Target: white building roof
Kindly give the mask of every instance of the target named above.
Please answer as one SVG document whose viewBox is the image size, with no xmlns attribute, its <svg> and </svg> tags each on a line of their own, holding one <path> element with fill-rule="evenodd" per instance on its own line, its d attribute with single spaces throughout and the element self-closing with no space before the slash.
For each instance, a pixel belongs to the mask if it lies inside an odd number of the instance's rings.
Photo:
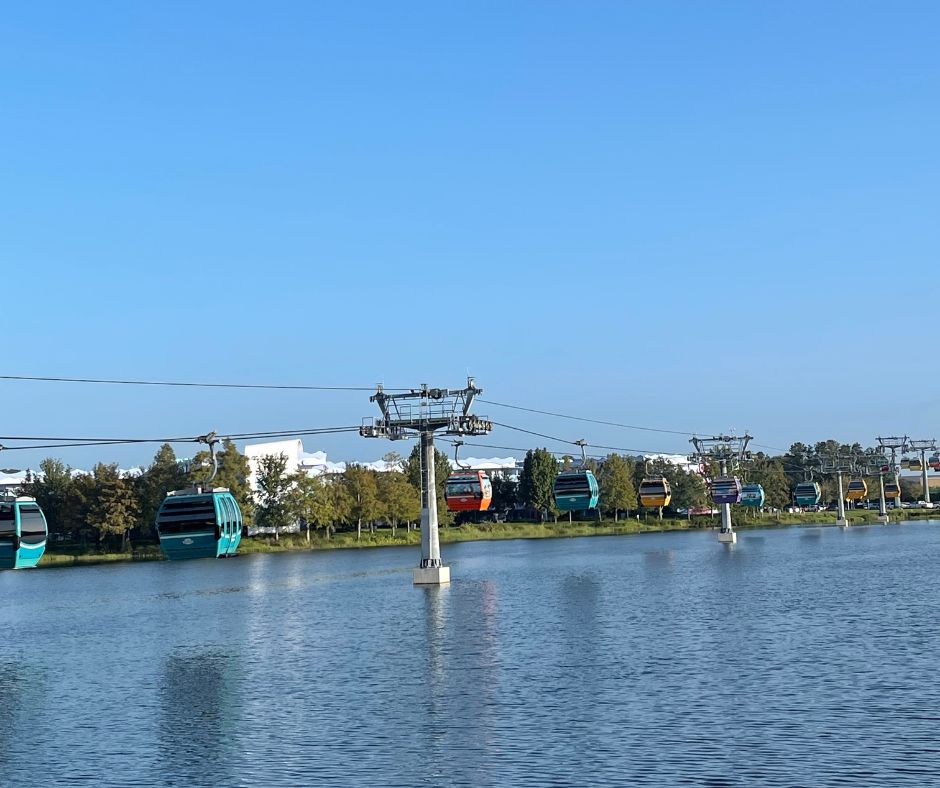
<svg viewBox="0 0 940 788">
<path fill-rule="evenodd" d="M 251 471 L 249 483 L 252 490 L 257 490 L 257 469 L 261 457 L 282 454 L 287 458 L 287 473 L 302 471 L 310 475 L 320 475 L 330 473 L 341 473 L 345 471 L 349 463 L 342 461 L 330 461 L 325 451 L 305 452 L 301 439 L 252 444 L 246 444 L 244 453 L 248 460 Z M 496 458 L 478 458 L 471 457 L 461 460 L 461 465 L 477 470 L 501 470 L 512 471 L 516 469 L 518 460 L 514 457 Z M 390 463 L 382 460 L 367 462 L 354 463 L 379 472 L 401 469 L 401 463 Z M 452 459 L 451 466 L 457 467 Z"/>
<path fill-rule="evenodd" d="M 514 457 L 498 458 L 483 458 L 469 457 L 460 460 L 459 466 L 453 459 L 450 460 L 452 467 L 456 468 L 460 467 L 475 470 L 497 470 L 512 471 L 516 469 L 518 460 Z"/>
</svg>

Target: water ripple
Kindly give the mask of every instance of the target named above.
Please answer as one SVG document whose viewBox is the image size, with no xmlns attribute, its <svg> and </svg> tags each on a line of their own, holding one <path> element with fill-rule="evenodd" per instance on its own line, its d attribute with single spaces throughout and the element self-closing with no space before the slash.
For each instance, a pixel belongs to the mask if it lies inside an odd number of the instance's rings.
<svg viewBox="0 0 940 788">
<path fill-rule="evenodd" d="M 932 524 L 866 528 L 864 537 L 829 529 L 756 531 L 728 551 L 710 533 L 447 545 L 457 579 L 447 588 L 414 588 L 410 583 L 411 551 L 377 550 L 244 557 L 236 562 L 134 565 L 66 572 L 3 575 L 8 602 L 0 611 L 7 638 L 0 642 L 0 755 L 4 785 L 225 786 L 365 785 L 412 786 L 940 786 L 940 699 L 935 680 L 940 592 L 935 579 L 940 533 Z"/>
</svg>

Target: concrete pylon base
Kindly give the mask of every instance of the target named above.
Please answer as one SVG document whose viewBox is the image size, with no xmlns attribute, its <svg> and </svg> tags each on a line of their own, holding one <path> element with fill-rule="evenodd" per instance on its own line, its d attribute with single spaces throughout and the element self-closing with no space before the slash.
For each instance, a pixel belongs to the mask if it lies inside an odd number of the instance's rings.
<svg viewBox="0 0 940 788">
<path fill-rule="evenodd" d="M 847 519 L 841 518 L 842 519 L 837 519 L 836 524 L 837 526 L 842 527 L 848 527 L 849 525 Z"/>
<path fill-rule="evenodd" d="M 413 571 L 413 583 L 416 585 L 441 585 L 450 583 L 450 566 L 441 566 L 439 567 L 415 568 Z"/>
<path fill-rule="evenodd" d="M 879 515 L 878 520 L 880 523 L 884 524 L 888 524 L 890 521 L 890 517 L 887 515 Z"/>
<path fill-rule="evenodd" d="M 736 533 L 732 531 L 728 532 L 719 532 L 718 537 L 719 543 L 728 544 L 736 544 Z"/>
</svg>

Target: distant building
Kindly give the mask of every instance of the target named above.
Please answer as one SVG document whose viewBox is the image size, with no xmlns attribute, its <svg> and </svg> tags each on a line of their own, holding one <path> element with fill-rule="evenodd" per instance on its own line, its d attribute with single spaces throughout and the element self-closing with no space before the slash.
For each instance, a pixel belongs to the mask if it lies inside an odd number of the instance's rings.
<svg viewBox="0 0 940 788">
<path fill-rule="evenodd" d="M 649 461 L 663 460 L 687 472 L 701 474 L 701 469 L 700 464 L 690 461 L 688 455 L 676 454 L 655 453 L 644 455 L 642 459 Z"/>
<path fill-rule="evenodd" d="M 21 487 L 26 480 L 27 471 L 18 471 L 11 473 L 6 473 L 0 472 L 0 494 L 8 495 L 18 493 Z"/>
<path fill-rule="evenodd" d="M 491 476 L 498 476 L 510 480 L 518 480 L 522 467 L 522 461 L 514 457 L 498 458 L 481 458 L 470 457 L 460 459 L 459 467 L 451 458 L 451 466 L 455 468 L 460 467 L 470 470 L 478 470 L 485 471 Z"/>
<path fill-rule="evenodd" d="M 292 474 L 298 470 L 301 456 L 303 452 L 303 445 L 300 439 L 288 440 L 255 444 L 246 444 L 244 454 L 249 464 L 249 487 L 254 493 L 257 489 L 258 474 L 261 460 L 265 457 L 283 455 L 287 461 L 286 469 L 287 473 Z"/>
<path fill-rule="evenodd" d="M 915 474 L 901 474 L 900 479 L 904 482 L 912 484 L 919 490 L 922 490 L 922 478 L 919 472 Z M 928 485 L 931 490 L 940 489 L 940 475 L 934 475 L 932 472 L 928 477 Z"/>
<path fill-rule="evenodd" d="M 244 454 L 248 461 L 250 470 L 249 485 L 252 491 L 257 491 L 257 477 L 261 459 L 266 456 L 284 455 L 287 462 L 286 469 L 288 473 L 304 472 L 312 476 L 318 476 L 326 474 L 343 473 L 347 467 L 348 462 L 333 462 L 328 459 L 326 452 L 320 451 L 309 453 L 304 451 L 303 444 L 300 439 L 289 440 L 245 445 Z M 461 458 L 460 465 L 475 470 L 483 470 L 492 475 L 498 475 L 508 479 L 517 479 L 522 467 L 521 461 L 513 457 L 499 458 L 478 458 L 470 457 L 465 459 Z M 355 463 L 379 472 L 400 469 L 400 463 L 390 463 L 382 460 Z M 451 458 L 451 466 L 457 467 Z"/>
<path fill-rule="evenodd" d="M 305 453 L 301 439 L 252 444 L 246 444 L 244 454 L 248 460 L 250 469 L 249 484 L 252 491 L 257 491 L 257 477 L 261 459 L 266 456 L 283 455 L 287 461 L 286 469 L 288 473 L 304 472 L 312 476 L 345 472 L 347 466 L 347 462 L 333 462 L 328 460 L 326 452 L 321 451 Z M 380 472 L 396 469 L 397 464 L 379 461 L 357 463 Z"/>
</svg>

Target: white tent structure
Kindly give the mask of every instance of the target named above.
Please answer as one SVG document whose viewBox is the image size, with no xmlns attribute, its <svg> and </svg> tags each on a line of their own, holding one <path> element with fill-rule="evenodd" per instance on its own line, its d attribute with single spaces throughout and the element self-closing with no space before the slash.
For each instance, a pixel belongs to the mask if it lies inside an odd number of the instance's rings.
<svg viewBox="0 0 940 788">
<path fill-rule="evenodd" d="M 313 476 L 345 472 L 348 463 L 330 461 L 325 451 L 305 452 L 301 439 L 288 440 L 245 445 L 244 454 L 248 460 L 250 469 L 249 486 L 252 491 L 257 491 L 257 475 L 262 457 L 282 455 L 287 459 L 286 470 L 289 474 L 301 471 Z M 518 461 L 515 457 L 497 458 L 479 458 L 469 457 L 460 461 L 461 466 L 500 474 L 506 476 L 513 476 L 518 471 Z M 400 469 L 400 463 L 390 463 L 383 460 L 355 463 L 380 472 Z M 451 466 L 457 467 L 451 458 Z"/>
</svg>

